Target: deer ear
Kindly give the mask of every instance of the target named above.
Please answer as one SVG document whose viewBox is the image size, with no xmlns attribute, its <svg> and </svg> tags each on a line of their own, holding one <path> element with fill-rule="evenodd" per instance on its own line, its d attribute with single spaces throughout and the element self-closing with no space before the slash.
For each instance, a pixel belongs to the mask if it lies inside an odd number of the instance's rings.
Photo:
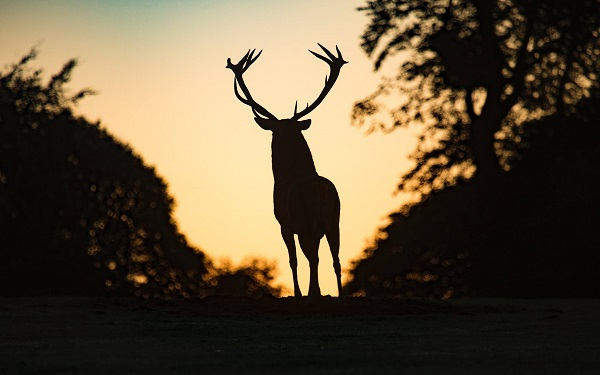
<svg viewBox="0 0 600 375">
<path fill-rule="evenodd" d="M 311 124 L 311 120 L 309 119 L 305 120 L 299 121 L 297 123 L 301 131 L 305 130 L 309 128 Z"/>
<path fill-rule="evenodd" d="M 269 119 L 267 119 L 259 117 L 255 117 L 254 119 L 257 124 L 263 129 L 272 131 L 273 129 L 272 123 L 274 123 Z"/>
</svg>

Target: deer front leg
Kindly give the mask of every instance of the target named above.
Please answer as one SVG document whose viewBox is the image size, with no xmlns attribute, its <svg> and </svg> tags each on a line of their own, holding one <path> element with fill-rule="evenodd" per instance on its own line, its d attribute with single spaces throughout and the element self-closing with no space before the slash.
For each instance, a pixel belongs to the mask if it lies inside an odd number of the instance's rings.
<svg viewBox="0 0 600 375">
<path fill-rule="evenodd" d="M 295 241 L 293 232 L 288 228 L 281 226 L 281 231 L 282 237 L 288 250 L 290 267 L 292 271 L 294 288 L 294 294 L 295 298 L 301 298 L 302 294 L 299 286 L 297 270 L 297 259 Z"/>
<path fill-rule="evenodd" d="M 319 262 L 318 251 L 320 238 L 315 240 L 312 236 L 305 236 L 299 235 L 299 240 L 301 248 L 308 260 L 309 264 L 310 272 L 310 276 L 309 291 L 308 295 L 310 300 L 318 299 L 321 295 L 318 276 L 318 266 Z"/>
</svg>

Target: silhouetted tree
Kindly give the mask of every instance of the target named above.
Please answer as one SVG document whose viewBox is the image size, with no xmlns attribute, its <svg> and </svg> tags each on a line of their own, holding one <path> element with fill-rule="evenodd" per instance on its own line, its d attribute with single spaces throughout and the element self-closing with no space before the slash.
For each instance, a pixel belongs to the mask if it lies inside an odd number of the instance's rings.
<svg viewBox="0 0 600 375">
<path fill-rule="evenodd" d="M 371 128 L 391 129 L 411 125 L 423 126 L 417 148 L 411 156 L 416 162 L 415 167 L 403 176 L 399 188 L 405 191 L 416 191 L 425 195 L 474 176 L 491 184 L 502 169 L 508 170 L 524 144 L 524 123 L 556 114 L 563 115 L 577 113 L 579 102 L 599 86 L 598 67 L 600 63 L 600 0 L 372 0 L 359 9 L 368 15 L 370 22 L 362 37 L 362 47 L 367 54 L 374 58 L 376 71 L 395 54 L 402 62 L 397 76 L 384 81 L 374 93 L 354 106 L 353 123 L 362 125 L 368 122 Z M 390 119 L 382 120 L 380 114 L 389 114 Z"/>
<path fill-rule="evenodd" d="M 581 100 L 574 114 L 567 115 L 559 114 L 523 124 L 530 148 L 522 150 L 523 160 L 514 162 L 510 173 L 499 174 L 489 182 L 473 181 L 433 193 L 427 200 L 406 206 L 391 216 L 391 223 L 380 231 L 372 246 L 352 265 L 346 290 L 349 294 L 418 297 L 486 296 L 497 297 L 600 297 L 600 238 L 597 234 L 600 223 L 600 197 L 597 192 L 600 185 L 600 149 L 597 144 L 600 134 L 600 96 L 592 95 L 594 99 Z M 500 195 L 478 194 L 482 183 L 493 183 Z"/>
<path fill-rule="evenodd" d="M 425 200 L 403 207 L 381 231 L 371 247 L 353 265 L 347 291 L 354 294 L 450 297 L 468 295 L 491 296 L 599 296 L 600 255 L 597 251 L 600 201 L 596 193 L 600 180 L 600 152 L 594 142 L 600 136 L 598 128 L 600 45 L 600 2 L 596 0 L 569 1 L 565 0 L 412 0 L 370 1 L 362 8 L 372 20 L 363 36 L 363 50 L 375 58 L 376 70 L 394 54 L 403 61 L 397 76 L 383 82 L 377 91 L 354 106 L 353 122 L 360 125 L 370 122 L 370 129 L 418 125 L 424 128 L 413 156 L 415 167 L 403 176 L 398 189 L 422 193 Z M 444 189 L 466 179 L 472 182 Z M 391 121 L 380 117 L 389 113 Z"/>
<path fill-rule="evenodd" d="M 98 124 L 94 124 L 72 114 L 72 105 L 92 92 L 89 88 L 69 97 L 65 87 L 76 64 L 75 59 L 70 61 L 44 85 L 40 70 L 32 71 L 26 66 L 38 54 L 35 49 L 0 77 L 0 295 L 96 293 L 107 291 L 148 296 L 181 296 L 198 295 L 207 271 L 204 254 L 189 245 L 172 220 L 173 199 L 168 195 L 166 183 L 126 145 L 116 140 Z"/>
</svg>

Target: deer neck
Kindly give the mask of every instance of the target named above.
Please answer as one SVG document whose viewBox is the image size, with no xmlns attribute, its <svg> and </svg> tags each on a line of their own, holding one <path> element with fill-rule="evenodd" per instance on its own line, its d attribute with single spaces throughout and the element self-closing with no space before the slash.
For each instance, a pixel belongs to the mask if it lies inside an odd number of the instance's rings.
<svg viewBox="0 0 600 375">
<path fill-rule="evenodd" d="M 284 184 L 298 179 L 317 175 L 316 169 L 314 163 L 309 147 L 301 132 L 291 134 L 277 134 L 273 133 L 273 137 L 271 146 L 272 150 L 272 166 L 275 184 Z"/>
</svg>

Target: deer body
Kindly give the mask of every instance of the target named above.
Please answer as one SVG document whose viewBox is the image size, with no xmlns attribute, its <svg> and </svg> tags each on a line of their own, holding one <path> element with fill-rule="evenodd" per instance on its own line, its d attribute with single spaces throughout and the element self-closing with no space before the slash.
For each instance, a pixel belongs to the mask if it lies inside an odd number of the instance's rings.
<svg viewBox="0 0 600 375">
<path fill-rule="evenodd" d="M 281 234 L 288 251 L 294 286 L 294 293 L 297 298 L 302 296 L 298 281 L 296 248 L 294 235 L 297 235 L 301 249 L 309 261 L 310 273 L 309 297 L 320 297 L 320 289 L 318 279 L 318 266 L 319 262 L 318 251 L 320 240 L 326 236 L 332 255 L 334 269 L 336 274 L 339 297 L 343 297 L 341 281 L 341 268 L 339 260 L 339 230 L 340 202 L 336 188 L 330 181 L 317 173 L 310 150 L 302 132 L 310 127 L 311 121 L 299 119 L 317 107 L 332 87 L 342 65 L 346 63 L 339 52 L 337 57 L 321 46 L 329 57 L 328 59 L 311 51 L 314 55 L 328 63 L 332 69 L 330 78 L 321 94 L 314 103 L 298 113 L 296 107 L 293 118 L 279 120 L 252 99 L 251 95 L 243 81 L 242 74 L 258 57 L 253 58 L 253 51 L 246 54 L 238 64 L 231 64 L 229 58 L 227 67 L 235 73 L 234 90 L 239 100 L 251 107 L 255 115 L 255 120 L 260 127 L 272 131 L 272 165 L 274 180 L 273 202 L 275 216 L 281 227 Z M 242 90 L 244 97 L 238 91 L 238 85 Z"/>
<path fill-rule="evenodd" d="M 273 199 L 275 216 L 281 227 L 281 233 L 288 250 L 294 283 L 294 295 L 302 295 L 298 284 L 296 251 L 295 247 L 294 234 L 298 236 L 301 248 L 309 262 L 310 270 L 310 278 L 309 295 L 320 295 L 320 289 L 318 281 L 318 251 L 320 239 L 326 234 L 332 254 L 336 273 L 340 273 L 339 255 L 339 226 L 340 204 L 338 194 L 333 183 L 317 174 L 309 147 L 301 131 L 297 130 L 282 129 L 281 131 L 273 131 L 272 148 L 272 163 L 274 179 L 274 192 Z"/>
</svg>

